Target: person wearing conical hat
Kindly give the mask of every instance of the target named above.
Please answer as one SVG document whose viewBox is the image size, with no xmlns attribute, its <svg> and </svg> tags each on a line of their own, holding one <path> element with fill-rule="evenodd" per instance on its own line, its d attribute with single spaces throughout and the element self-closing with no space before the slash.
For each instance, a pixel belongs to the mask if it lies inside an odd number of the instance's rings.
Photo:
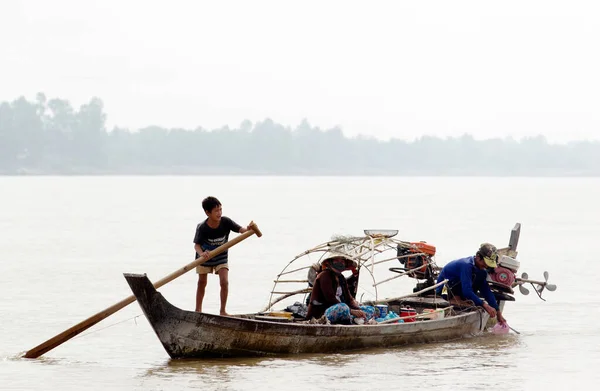
<svg viewBox="0 0 600 391">
<path fill-rule="evenodd" d="M 322 270 L 317 276 L 313 285 L 306 318 L 309 319 L 313 318 L 317 319 L 324 315 L 330 323 L 334 324 L 338 323 L 345 324 L 349 324 L 354 323 L 361 324 L 366 322 L 373 318 L 375 309 L 371 306 L 360 306 L 351 293 L 345 278 L 342 272 L 345 270 L 352 270 L 355 265 L 351 260 L 342 256 L 333 256 L 322 261 Z"/>
<path fill-rule="evenodd" d="M 480 306 L 484 308 L 492 318 L 497 317 L 499 322 L 505 323 L 506 321 L 501 312 L 494 296 L 487 281 L 487 268 L 493 269 L 497 267 L 497 262 L 498 256 L 496 247 L 489 243 L 482 243 L 474 256 L 458 259 L 450 262 L 444 266 L 439 275 L 437 281 L 438 283 L 448 278 L 448 283 L 437 288 L 436 292 L 441 295 L 446 300 L 457 302 L 469 300 L 473 302 L 476 306 Z M 484 300 L 477 295 L 478 292 Z"/>
</svg>

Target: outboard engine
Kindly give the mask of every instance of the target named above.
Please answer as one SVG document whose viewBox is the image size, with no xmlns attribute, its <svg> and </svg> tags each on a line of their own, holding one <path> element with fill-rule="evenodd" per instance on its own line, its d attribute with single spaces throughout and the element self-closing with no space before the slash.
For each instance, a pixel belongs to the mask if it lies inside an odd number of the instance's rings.
<svg viewBox="0 0 600 391">
<path fill-rule="evenodd" d="M 406 275 L 419 280 L 427 280 L 422 282 L 418 282 L 412 292 L 417 292 L 435 284 L 434 267 L 432 257 L 436 252 L 436 247 L 425 242 L 410 242 L 397 245 L 397 254 L 399 262 L 405 267 L 401 268 L 391 268 L 388 270 L 400 273 L 404 273 L 409 270 L 414 270 Z"/>
<path fill-rule="evenodd" d="M 507 301 L 515 301 L 513 286 L 516 280 L 516 273 L 520 266 L 520 262 L 509 256 L 505 255 L 501 255 L 498 260 L 498 266 L 490 272 L 489 271 L 487 279 L 494 295 L 502 311 L 504 307 L 504 303 Z"/>
<path fill-rule="evenodd" d="M 411 242 L 409 246 L 399 244 L 397 248 L 397 255 L 401 264 L 405 265 L 404 271 L 415 269 L 418 269 L 408 274 L 408 276 L 418 279 L 429 279 L 432 275 L 431 261 L 431 256 L 435 255 L 436 247 L 425 242 Z"/>
<path fill-rule="evenodd" d="M 488 280 L 496 287 L 500 290 L 510 293 L 513 293 L 512 287 L 516 279 L 516 274 L 520 266 L 520 262 L 513 258 L 506 255 L 501 255 L 498 261 L 498 267 L 488 274 Z"/>
</svg>

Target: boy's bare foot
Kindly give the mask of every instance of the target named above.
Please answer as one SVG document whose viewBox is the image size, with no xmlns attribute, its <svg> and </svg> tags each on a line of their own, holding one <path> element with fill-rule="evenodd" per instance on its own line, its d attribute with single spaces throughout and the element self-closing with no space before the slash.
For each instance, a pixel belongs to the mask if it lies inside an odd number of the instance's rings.
<svg viewBox="0 0 600 391">
<path fill-rule="evenodd" d="M 230 316 L 227 312 L 223 311 L 221 311 L 220 314 L 220 316 Z"/>
<path fill-rule="evenodd" d="M 200 309 L 196 308 L 195 311 L 198 312 L 202 312 L 202 311 L 201 307 Z"/>
</svg>

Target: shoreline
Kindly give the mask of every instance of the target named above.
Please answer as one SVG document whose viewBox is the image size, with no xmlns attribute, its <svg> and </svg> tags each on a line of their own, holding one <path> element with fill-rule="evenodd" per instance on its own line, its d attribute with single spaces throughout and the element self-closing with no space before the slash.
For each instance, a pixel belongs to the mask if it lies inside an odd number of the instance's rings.
<svg viewBox="0 0 600 391">
<path fill-rule="evenodd" d="M 345 172 L 334 170 L 253 170 L 214 168 L 206 169 L 180 168 L 166 168 L 114 170 L 86 169 L 56 170 L 22 169 L 12 170 L 0 169 L 0 177 L 73 176 L 267 176 L 275 176 L 346 177 L 360 176 L 383 177 L 513 177 L 559 177 L 563 178 L 600 177 L 600 172 L 582 171 L 584 172 L 570 171 L 554 172 L 536 171 L 532 170 L 528 172 L 525 169 L 522 173 L 506 172 L 448 171 L 444 172 L 422 171 L 415 171 L 395 172 L 391 170 L 364 170 L 352 172 Z"/>
</svg>

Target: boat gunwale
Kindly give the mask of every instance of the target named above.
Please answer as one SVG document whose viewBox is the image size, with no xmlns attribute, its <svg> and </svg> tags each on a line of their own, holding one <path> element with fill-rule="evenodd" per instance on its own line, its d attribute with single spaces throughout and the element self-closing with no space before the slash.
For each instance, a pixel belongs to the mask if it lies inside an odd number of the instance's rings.
<svg viewBox="0 0 600 391">
<path fill-rule="evenodd" d="M 141 296 L 136 295 L 139 303 L 154 330 L 161 320 L 155 320 L 156 307 L 160 307 L 162 312 L 169 313 L 171 318 L 175 317 L 182 321 L 196 324 L 198 328 L 216 326 L 224 331 L 231 330 L 238 332 L 252 329 L 256 333 L 293 335 L 302 336 L 311 336 L 315 334 L 322 336 L 330 335 L 334 337 L 386 335 L 400 332 L 409 334 L 415 332 L 421 332 L 423 327 L 429 332 L 448 329 L 452 323 L 460 324 L 472 322 L 471 317 L 480 317 L 480 330 L 485 323 L 483 319 L 484 315 L 482 311 L 476 310 L 442 318 L 411 322 L 362 325 L 329 324 L 290 322 L 281 322 L 268 320 L 247 318 L 243 316 L 253 316 L 258 314 L 242 314 L 238 316 L 227 316 L 184 310 L 172 304 L 159 292 L 155 289 L 146 275 L 132 274 L 126 274 L 126 278 L 144 279 L 145 289 L 149 290 L 151 297 Z"/>
</svg>

